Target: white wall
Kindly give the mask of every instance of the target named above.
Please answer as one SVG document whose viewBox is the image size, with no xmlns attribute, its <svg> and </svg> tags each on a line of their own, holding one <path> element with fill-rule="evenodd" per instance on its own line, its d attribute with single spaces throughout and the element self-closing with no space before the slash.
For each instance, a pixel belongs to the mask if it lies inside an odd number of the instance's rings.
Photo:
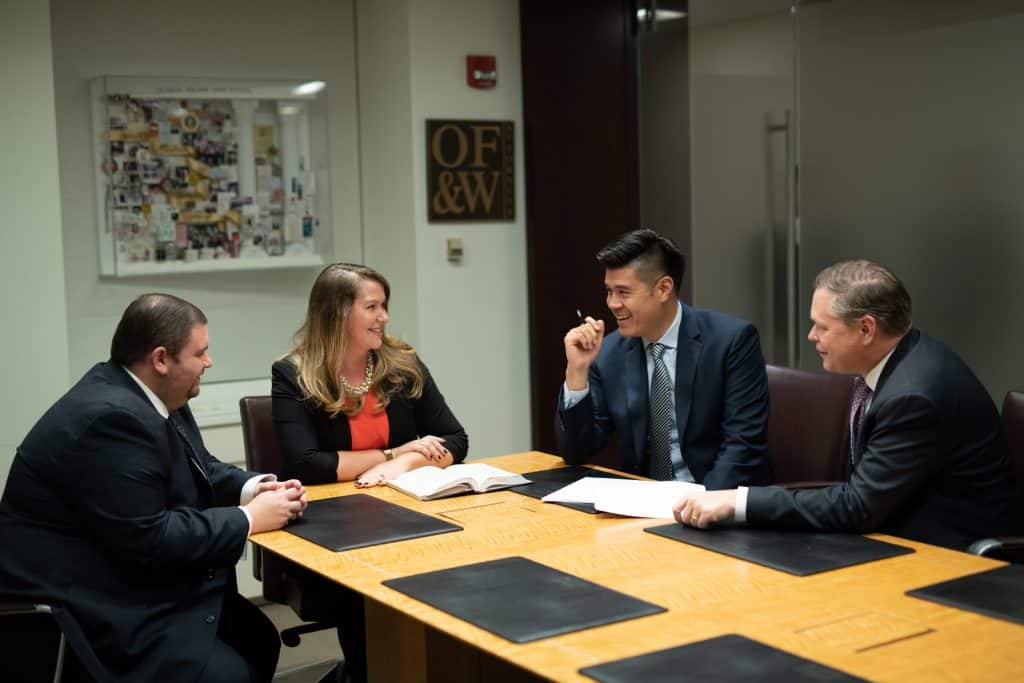
<svg viewBox="0 0 1024 683">
<path fill-rule="evenodd" d="M 436 378 L 451 407 L 469 433 L 471 458 L 529 449 L 530 439 L 522 108 L 518 3 L 512 0 L 365 0 L 358 2 L 360 119 L 367 263 L 380 267 L 393 283 L 392 331 L 414 343 Z M 429 118 L 513 120 L 515 124 L 517 219 L 506 223 L 432 224 L 427 222 L 425 120 Z M 466 54 L 491 54 L 497 57 L 498 86 L 491 90 L 471 90 L 464 79 Z M 449 265 L 444 254 L 445 237 L 462 237 L 466 256 L 462 265 Z"/>
<path fill-rule="evenodd" d="M 413 151 L 416 138 L 408 128 L 412 117 L 409 21 L 407 0 L 358 0 L 357 5 L 358 79 L 363 223 L 365 263 L 383 273 L 392 285 L 388 331 L 418 347 L 420 338 L 417 293 L 417 264 L 415 226 Z"/>
<path fill-rule="evenodd" d="M 0 357 L 4 358 L 0 402 L 0 490 L 4 484 L 16 447 L 42 412 L 67 388 L 69 377 L 60 212 L 58 203 L 59 185 L 51 52 L 50 13 L 48 0 L 16 0 L 5 7 L 0 29 L 0 129 L 0 169 L 0 203 L 5 213 L 0 252 L 0 295 L 3 330 L 0 340 Z"/>
<path fill-rule="evenodd" d="M 414 153 L 414 186 L 421 349 L 470 437 L 471 451 L 477 457 L 524 450 L 530 447 L 529 378 L 529 350 L 527 312 L 525 197 L 519 3 L 513 0 L 412 1 L 410 19 Z M 429 118 L 467 118 L 513 120 L 515 125 L 516 217 L 515 222 L 444 225 L 427 223 L 425 120 Z M 469 89 L 464 78 L 466 54 L 493 54 L 497 58 L 498 84 L 493 90 Z M 461 266 L 449 265 L 444 255 L 444 239 L 449 236 L 463 237 L 465 260 Z"/>
<path fill-rule="evenodd" d="M 75 377 L 108 354 L 110 336 L 127 303 L 141 292 L 157 290 L 179 295 L 200 306 L 211 320 L 211 351 L 216 365 L 205 375 L 208 381 L 268 376 L 271 359 L 286 351 L 303 315 L 315 268 L 100 280 L 98 274 L 88 80 L 101 75 L 198 76 L 245 79 L 303 78 L 324 80 L 330 120 L 329 140 L 331 212 L 333 240 L 337 260 L 359 260 L 362 256 L 360 224 L 353 4 L 346 0 L 222 0 L 216 3 L 188 0 L 172 3 L 148 3 L 144 10 L 132 0 L 53 0 L 53 78 L 56 100 L 64 237 L 71 372 Z"/>
</svg>

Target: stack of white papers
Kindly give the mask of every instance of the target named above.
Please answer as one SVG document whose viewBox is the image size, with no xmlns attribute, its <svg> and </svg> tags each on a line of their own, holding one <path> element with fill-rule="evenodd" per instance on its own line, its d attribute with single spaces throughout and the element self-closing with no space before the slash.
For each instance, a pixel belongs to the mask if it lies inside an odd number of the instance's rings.
<svg viewBox="0 0 1024 683">
<path fill-rule="evenodd" d="M 543 502 L 582 503 L 592 503 L 597 510 L 625 516 L 661 519 L 673 519 L 672 507 L 677 501 L 695 492 L 705 491 L 705 487 L 699 484 L 675 481 L 658 481 L 585 477 L 543 497 Z"/>
</svg>

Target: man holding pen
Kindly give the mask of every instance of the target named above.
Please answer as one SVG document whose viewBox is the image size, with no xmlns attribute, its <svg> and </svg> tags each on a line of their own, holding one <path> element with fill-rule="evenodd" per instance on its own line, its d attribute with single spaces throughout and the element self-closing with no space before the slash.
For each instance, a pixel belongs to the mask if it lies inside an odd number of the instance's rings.
<svg viewBox="0 0 1024 683">
<path fill-rule="evenodd" d="M 555 426 L 561 454 L 570 465 L 588 461 L 616 434 L 623 470 L 657 479 L 697 482 L 712 490 L 767 483 L 773 478 L 765 455 L 768 396 L 765 365 L 754 326 L 727 314 L 693 308 L 679 301 L 679 289 L 685 269 L 685 259 L 672 241 L 650 230 L 635 230 L 608 244 L 596 256 L 605 269 L 606 301 L 619 329 L 605 337 L 605 322 L 589 316 L 565 335 L 566 381 L 558 400 Z"/>
</svg>

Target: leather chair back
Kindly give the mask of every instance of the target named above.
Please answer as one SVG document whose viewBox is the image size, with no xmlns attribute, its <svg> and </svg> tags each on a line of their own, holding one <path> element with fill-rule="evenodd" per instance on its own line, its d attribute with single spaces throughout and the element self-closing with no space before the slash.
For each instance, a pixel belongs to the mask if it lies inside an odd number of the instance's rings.
<svg viewBox="0 0 1024 683">
<path fill-rule="evenodd" d="M 282 632 L 284 638 L 288 631 L 307 631 L 331 627 L 336 616 L 330 613 L 332 602 L 321 598 L 321 593 L 330 593 L 327 589 L 320 591 L 312 590 L 325 582 L 307 570 L 292 564 L 273 554 L 253 546 L 253 576 L 262 582 L 263 597 L 268 601 L 290 605 L 299 617 L 306 621 L 325 622 L 314 626 L 293 627 Z M 239 402 L 246 464 L 247 469 L 257 472 L 279 474 L 281 469 L 281 457 L 273 427 L 272 414 L 272 400 L 270 396 L 251 396 L 242 398 Z M 291 645 L 298 642 L 297 636 L 292 643 L 285 643 Z"/>
<path fill-rule="evenodd" d="M 853 378 L 840 375 L 812 373 L 790 368 L 768 365 L 767 372 L 770 407 L 767 438 L 769 458 L 773 466 L 776 483 L 782 484 L 843 481 L 846 477 L 849 458 L 849 408 L 853 386 Z"/>
<path fill-rule="evenodd" d="M 280 470 L 281 458 L 273 428 L 270 396 L 250 396 L 241 398 L 239 402 L 246 467 L 249 471 L 277 474 Z M 287 603 L 287 595 L 283 580 L 272 568 L 273 561 L 264 562 L 265 558 L 259 547 L 252 546 L 252 564 L 254 577 L 262 582 L 263 594 L 266 599 L 273 602 Z M 272 565 L 265 570 L 264 564 Z"/>
<path fill-rule="evenodd" d="M 281 467 L 281 458 L 273 428 L 270 396 L 251 396 L 241 398 L 239 402 L 246 464 L 248 470 L 271 474 L 279 474 Z"/>
<path fill-rule="evenodd" d="M 1001 413 L 1004 432 L 1015 467 L 1018 488 L 1024 493 L 1024 392 L 1009 391 L 1005 396 Z"/>
</svg>

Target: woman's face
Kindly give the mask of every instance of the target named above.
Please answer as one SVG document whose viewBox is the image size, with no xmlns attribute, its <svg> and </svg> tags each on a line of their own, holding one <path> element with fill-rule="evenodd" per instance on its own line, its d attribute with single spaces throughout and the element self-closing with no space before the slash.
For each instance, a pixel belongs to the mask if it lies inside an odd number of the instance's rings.
<svg viewBox="0 0 1024 683">
<path fill-rule="evenodd" d="M 346 322 L 346 344 L 349 349 L 363 351 L 374 350 L 381 346 L 386 324 L 388 320 L 387 303 L 383 287 L 377 282 L 372 280 L 364 280 L 358 288 L 356 297 L 348 314 Z"/>
</svg>

